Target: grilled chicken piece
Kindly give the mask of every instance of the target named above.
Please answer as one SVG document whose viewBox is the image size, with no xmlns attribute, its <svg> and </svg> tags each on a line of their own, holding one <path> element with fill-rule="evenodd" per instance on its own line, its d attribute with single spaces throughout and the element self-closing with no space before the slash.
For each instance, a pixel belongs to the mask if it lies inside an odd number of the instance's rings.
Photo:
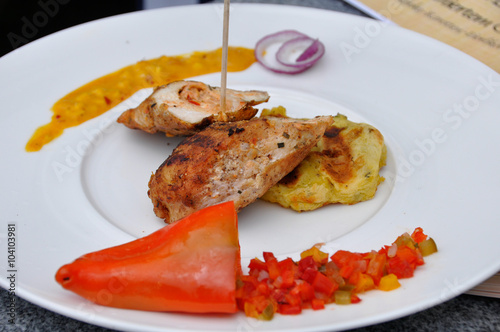
<svg viewBox="0 0 500 332">
<path fill-rule="evenodd" d="M 258 118 L 230 123 L 215 123 L 180 143 L 168 158 L 150 178 L 148 194 L 153 203 L 155 214 L 169 223 L 174 222 L 202 208 L 226 201 L 234 201 L 237 212 L 257 199 L 299 164 L 316 144 L 333 120 L 332 116 L 322 116 L 308 120 L 274 117 Z"/>
<path fill-rule="evenodd" d="M 164 132 L 168 136 L 189 136 L 199 131 L 214 122 L 227 122 L 250 119 L 259 111 L 252 107 L 269 100 L 268 92 L 258 91 L 241 91 L 226 89 L 226 109 L 224 113 L 220 111 L 220 88 L 194 81 L 177 81 L 156 88 L 151 95 L 136 108 L 128 110 L 121 114 L 117 121 L 132 129 L 140 129 L 149 133 Z"/>
</svg>

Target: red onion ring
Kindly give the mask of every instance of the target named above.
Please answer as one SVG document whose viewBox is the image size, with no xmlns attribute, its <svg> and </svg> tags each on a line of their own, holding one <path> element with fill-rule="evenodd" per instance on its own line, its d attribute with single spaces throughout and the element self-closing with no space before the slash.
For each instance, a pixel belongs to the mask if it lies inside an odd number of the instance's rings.
<svg viewBox="0 0 500 332">
<path fill-rule="evenodd" d="M 276 54 L 277 61 L 282 64 L 287 66 L 300 68 L 301 67 L 310 67 L 320 59 L 323 55 L 325 51 L 324 46 L 318 39 L 314 40 L 308 37 L 299 37 L 283 43 Z M 304 51 L 294 60 L 290 61 L 290 59 L 297 49 Z"/>
<path fill-rule="evenodd" d="M 257 60 L 261 65 L 270 70 L 278 73 L 295 74 L 302 72 L 308 69 L 318 61 L 323 55 L 325 51 L 324 45 L 317 39 L 315 40 L 304 34 L 294 30 L 285 30 L 268 35 L 258 41 L 255 48 L 255 56 Z M 265 56 L 269 48 L 277 43 L 281 45 L 274 55 Z M 296 59 L 290 59 L 297 50 L 302 51 Z"/>
</svg>

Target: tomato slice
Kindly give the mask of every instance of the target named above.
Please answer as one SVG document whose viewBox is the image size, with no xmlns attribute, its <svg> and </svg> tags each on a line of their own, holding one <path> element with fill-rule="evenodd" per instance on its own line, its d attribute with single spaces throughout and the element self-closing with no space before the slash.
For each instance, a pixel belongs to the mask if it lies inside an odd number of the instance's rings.
<svg viewBox="0 0 500 332">
<path fill-rule="evenodd" d="M 232 313 L 238 310 L 236 302 L 236 283 L 241 275 L 240 254 L 236 213 L 233 202 L 227 202 L 203 209 L 175 223 L 170 224 L 147 236 L 125 244 L 84 255 L 73 262 L 63 266 L 56 273 L 56 281 L 65 288 L 89 300 L 102 305 L 121 308 L 155 311 L 206 312 Z"/>
</svg>

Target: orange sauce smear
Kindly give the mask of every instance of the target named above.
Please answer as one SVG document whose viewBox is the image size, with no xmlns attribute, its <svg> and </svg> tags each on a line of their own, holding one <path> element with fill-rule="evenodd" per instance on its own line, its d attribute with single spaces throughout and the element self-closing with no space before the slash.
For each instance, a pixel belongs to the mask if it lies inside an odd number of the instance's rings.
<svg viewBox="0 0 500 332">
<path fill-rule="evenodd" d="M 196 51 L 185 55 L 165 56 L 149 60 L 144 60 L 97 79 L 69 93 L 54 104 L 52 108 L 53 115 L 50 123 L 43 125 L 36 130 L 28 142 L 25 148 L 28 152 L 38 151 L 45 145 L 61 135 L 66 128 L 77 126 L 104 113 L 131 96 L 140 89 L 154 87 L 185 79 L 192 77 L 221 71 L 222 48 L 211 51 Z M 232 72 L 243 71 L 255 62 L 254 50 L 240 47 L 228 47 L 228 71 Z"/>
</svg>

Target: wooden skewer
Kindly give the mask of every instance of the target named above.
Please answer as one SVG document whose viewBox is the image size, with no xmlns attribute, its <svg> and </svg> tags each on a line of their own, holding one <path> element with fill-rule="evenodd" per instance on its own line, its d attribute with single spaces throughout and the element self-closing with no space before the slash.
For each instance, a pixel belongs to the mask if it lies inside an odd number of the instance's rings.
<svg viewBox="0 0 500 332">
<path fill-rule="evenodd" d="M 229 12 L 230 0 L 224 0 L 224 5 L 223 28 L 222 58 L 221 65 L 221 90 L 220 109 L 221 115 L 224 120 L 227 118 L 226 111 L 226 97 L 227 75 L 227 69 L 228 47 L 228 40 L 229 18 Z"/>
</svg>

